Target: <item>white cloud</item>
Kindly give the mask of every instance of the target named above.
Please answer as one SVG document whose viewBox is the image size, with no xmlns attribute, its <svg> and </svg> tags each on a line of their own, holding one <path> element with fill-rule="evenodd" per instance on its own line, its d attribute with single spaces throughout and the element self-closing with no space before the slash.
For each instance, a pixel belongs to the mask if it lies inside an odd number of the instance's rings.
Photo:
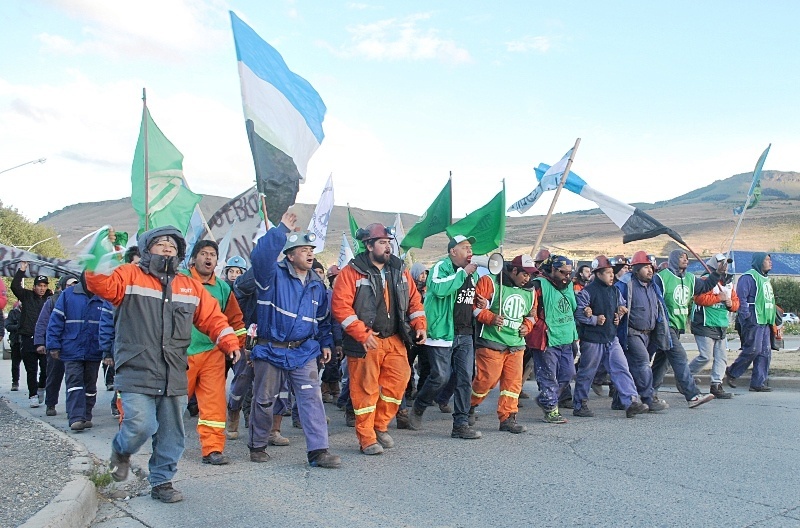
<svg viewBox="0 0 800 528">
<path fill-rule="evenodd" d="M 541 36 L 526 36 L 520 39 L 506 43 L 507 51 L 512 52 L 523 52 L 536 51 L 543 53 L 549 51 L 553 44 L 553 40 L 549 37 Z"/>
<path fill-rule="evenodd" d="M 363 57 L 373 60 L 438 60 L 442 62 L 455 64 L 469 62 L 473 59 L 467 49 L 462 48 L 453 40 L 441 37 L 438 30 L 433 28 L 421 28 L 419 23 L 430 18 L 429 14 L 418 14 L 401 19 L 394 18 L 348 27 L 347 31 L 351 34 L 350 42 L 338 49 L 327 45 L 331 52 L 342 57 Z"/>
<path fill-rule="evenodd" d="M 227 15 L 223 0 L 212 0 L 205 2 L 186 0 L 117 0 L 109 2 L 98 2 L 91 0 L 46 0 L 71 16 L 84 23 L 82 40 L 72 40 L 64 36 L 44 33 L 37 36 L 46 52 L 69 54 L 94 54 L 113 57 L 145 56 L 170 61 L 180 61 L 193 52 L 212 49 L 227 37 L 224 27 Z"/>
</svg>

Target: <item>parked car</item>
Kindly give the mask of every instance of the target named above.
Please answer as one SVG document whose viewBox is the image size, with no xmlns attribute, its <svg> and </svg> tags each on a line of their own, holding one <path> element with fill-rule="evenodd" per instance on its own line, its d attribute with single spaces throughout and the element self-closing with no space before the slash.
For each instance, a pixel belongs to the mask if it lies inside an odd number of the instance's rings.
<svg viewBox="0 0 800 528">
<path fill-rule="evenodd" d="M 784 312 L 783 317 L 783 323 L 799 324 L 800 322 L 800 317 L 794 313 L 790 312 Z"/>
</svg>

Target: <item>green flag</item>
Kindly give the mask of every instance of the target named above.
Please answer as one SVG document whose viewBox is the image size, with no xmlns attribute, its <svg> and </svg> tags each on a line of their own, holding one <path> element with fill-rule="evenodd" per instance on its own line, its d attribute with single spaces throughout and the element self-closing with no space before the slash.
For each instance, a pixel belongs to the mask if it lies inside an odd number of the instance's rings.
<svg viewBox="0 0 800 528">
<path fill-rule="evenodd" d="M 452 216 L 451 206 L 452 202 L 452 195 L 451 180 L 448 179 L 446 185 L 426 211 L 411 228 L 406 234 L 400 245 L 402 249 L 407 250 L 414 247 L 422 249 L 425 238 L 444 231 L 450 225 Z"/>
<path fill-rule="evenodd" d="M 353 246 L 354 253 L 357 254 L 361 253 L 364 249 L 364 246 L 362 242 L 358 240 L 356 236 L 359 228 L 351 212 L 348 204 L 348 211 L 349 225 Z"/>
<path fill-rule="evenodd" d="M 132 204 L 139 218 L 139 233 L 145 229 L 145 213 L 148 217 L 147 229 L 169 225 L 176 226 L 185 236 L 195 207 L 202 197 L 190 191 L 183 176 L 182 164 L 183 156 L 165 136 L 151 118 L 149 110 L 145 108 L 135 152 L 131 173 L 132 191 L 131 198 Z M 147 137 L 148 177 L 148 208 L 145 207 L 145 136 Z"/>
<path fill-rule="evenodd" d="M 759 203 L 762 192 L 760 180 L 763 166 L 770 149 L 771 145 L 770 143 L 758 160 L 753 173 L 753 178 L 748 193 L 746 205 L 746 209 L 750 209 L 754 207 Z M 734 209 L 734 214 L 738 216 L 745 210 L 745 206 L 739 206 Z"/>
<path fill-rule="evenodd" d="M 78 256 L 79 259 L 86 270 L 96 273 L 109 275 L 118 265 L 122 264 L 124 249 L 117 251 L 109 238 L 110 226 L 106 225 L 94 232 L 78 241 L 78 243 L 88 239 L 88 241 Z"/>
<path fill-rule="evenodd" d="M 485 254 L 501 246 L 504 238 L 506 220 L 505 189 L 503 188 L 490 202 L 447 228 L 446 232 L 451 238 L 456 235 L 475 236 L 476 242 L 472 245 L 473 253 L 477 255 Z"/>
</svg>

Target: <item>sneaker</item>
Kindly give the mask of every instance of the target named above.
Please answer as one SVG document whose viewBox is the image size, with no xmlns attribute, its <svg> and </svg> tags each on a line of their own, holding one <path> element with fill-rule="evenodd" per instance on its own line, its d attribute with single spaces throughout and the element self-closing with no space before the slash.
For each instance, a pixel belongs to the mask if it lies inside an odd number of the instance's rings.
<svg viewBox="0 0 800 528">
<path fill-rule="evenodd" d="M 31 396 L 29 399 L 29 406 L 32 408 L 38 408 L 40 405 L 40 403 L 37 396 Z"/>
<path fill-rule="evenodd" d="M 355 427 L 356 423 L 356 417 L 354 411 L 349 409 L 346 409 L 345 414 L 346 422 L 346 426 L 351 427 Z"/>
<path fill-rule="evenodd" d="M 468 415 L 468 425 L 470 426 L 474 426 L 478 419 L 478 415 L 476 413 L 476 407 L 478 406 L 471 406 Z"/>
<path fill-rule="evenodd" d="M 554 424 L 560 424 L 567 423 L 567 420 L 562 416 L 557 408 L 545 412 L 543 419 L 544 422 Z"/>
<path fill-rule="evenodd" d="M 651 402 L 652 403 L 647 404 L 649 408 L 649 412 L 656 412 L 665 410 L 669 408 L 669 406 L 667 402 L 658 398 L 654 397 Z"/>
<path fill-rule="evenodd" d="M 650 408 L 647 404 L 634 400 L 631 404 L 626 410 L 626 418 L 632 418 L 636 415 L 648 412 Z"/>
<path fill-rule="evenodd" d="M 125 455 L 118 453 L 112 449 L 112 452 L 109 463 L 109 471 L 114 481 L 119 482 L 124 481 L 128 476 L 130 465 L 130 455 Z"/>
<path fill-rule="evenodd" d="M 44 403 L 45 397 L 45 390 L 43 389 L 38 389 L 37 394 L 38 402 L 41 406 L 42 403 Z"/>
<path fill-rule="evenodd" d="M 715 398 L 713 394 L 698 394 L 691 399 L 687 401 L 689 408 L 695 408 L 705 403 L 709 402 Z"/>
<path fill-rule="evenodd" d="M 171 482 L 168 482 L 151 488 L 151 497 L 164 503 L 175 503 L 183 500 L 182 492 L 174 489 Z"/>
<path fill-rule="evenodd" d="M 734 395 L 731 393 L 725 392 L 721 383 L 715 383 L 711 384 L 710 393 L 714 395 L 716 399 L 731 399 Z"/>
<path fill-rule="evenodd" d="M 234 411 L 230 410 L 227 410 L 226 423 L 226 435 L 228 439 L 237 439 L 239 435 L 238 431 L 240 419 L 240 411 Z"/>
<path fill-rule="evenodd" d="M 76 421 L 71 424 L 70 425 L 70 429 L 74 431 L 81 431 L 85 428 L 84 421 Z"/>
<path fill-rule="evenodd" d="M 482 433 L 474 429 L 467 424 L 462 424 L 464 425 L 456 426 L 454 424 L 451 434 L 451 438 L 472 439 L 479 439 L 482 437 Z"/>
<path fill-rule="evenodd" d="M 751 392 L 771 392 L 772 388 L 767 385 L 764 385 L 760 387 L 750 387 L 749 390 Z"/>
<path fill-rule="evenodd" d="M 46 416 L 56 416 L 57 414 L 55 407 L 49 406 L 46 409 Z"/>
<path fill-rule="evenodd" d="M 527 427 L 519 424 L 516 421 L 516 413 L 511 413 L 507 419 L 502 421 L 499 426 L 499 431 L 506 431 L 511 433 L 516 434 L 522 433 L 527 431 Z"/>
<path fill-rule="evenodd" d="M 443 403 L 445 404 L 440 404 L 438 405 L 441 412 L 447 414 L 452 414 L 453 410 L 453 408 L 448 404 L 450 403 Z"/>
<path fill-rule="evenodd" d="M 384 451 L 383 447 L 379 443 L 375 443 L 370 445 L 364 448 L 361 448 L 361 452 L 366 455 L 381 455 Z"/>
<path fill-rule="evenodd" d="M 409 429 L 409 413 L 408 409 L 403 409 L 398 411 L 396 418 L 397 429 Z"/>
<path fill-rule="evenodd" d="M 12 383 L 11 390 L 12 391 L 17 391 L 19 390 L 19 386 L 18 383 Z"/>
<path fill-rule="evenodd" d="M 598 383 L 592 383 L 591 386 L 592 391 L 599 397 L 603 397 L 604 395 L 603 389 L 603 385 Z"/>
<path fill-rule="evenodd" d="M 269 461 L 270 457 L 263 448 L 259 450 L 250 450 L 250 461 L 256 463 L 264 463 Z"/>
<path fill-rule="evenodd" d="M 271 431 L 268 438 L 268 445 L 277 446 L 286 446 L 290 445 L 290 441 L 286 438 L 281 435 L 280 431 Z"/>
<path fill-rule="evenodd" d="M 383 431 L 375 430 L 376 435 L 378 443 L 385 449 L 393 448 L 395 444 L 393 439 L 387 431 Z"/>
<path fill-rule="evenodd" d="M 202 457 L 202 463 L 206 464 L 215 465 L 226 465 L 230 463 L 230 459 L 225 455 L 218 451 L 214 451 L 207 455 Z"/>
<path fill-rule="evenodd" d="M 589 409 L 587 400 L 581 400 L 581 407 L 573 410 L 573 416 L 582 417 L 595 417 L 594 412 Z"/>
<path fill-rule="evenodd" d="M 318 467 L 332 469 L 339 468 L 341 465 L 341 459 L 339 456 L 331 454 L 326 450 L 317 455 L 313 460 L 309 461 L 309 465 L 312 467 Z"/>
<path fill-rule="evenodd" d="M 417 431 L 422 429 L 422 418 L 424 411 L 420 411 L 415 408 L 417 407 L 412 407 L 409 413 L 409 429 Z"/>
<path fill-rule="evenodd" d="M 111 409 L 111 413 L 113 417 L 118 417 L 120 416 L 120 412 L 118 408 L 115 406 L 114 405 Z"/>
</svg>

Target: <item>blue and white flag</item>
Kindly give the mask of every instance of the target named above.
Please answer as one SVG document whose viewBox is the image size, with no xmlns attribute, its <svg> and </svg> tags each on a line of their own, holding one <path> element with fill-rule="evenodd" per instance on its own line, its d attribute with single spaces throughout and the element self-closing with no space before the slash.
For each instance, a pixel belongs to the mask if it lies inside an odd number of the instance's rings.
<svg viewBox="0 0 800 528">
<path fill-rule="evenodd" d="M 308 227 L 308 231 L 315 233 L 316 237 L 314 253 L 321 253 L 324 249 L 328 225 L 334 206 L 334 191 L 332 179 L 332 173 L 326 183 L 319 201 L 316 206 Z"/>
<path fill-rule="evenodd" d="M 268 217 L 275 225 L 294 202 L 301 183 L 305 181 L 308 162 L 323 140 L 324 136 L 322 124 L 327 109 L 318 93 L 307 81 L 290 70 L 279 53 L 231 11 L 231 18 L 239 71 L 246 127 L 254 160 L 258 190 L 266 196 Z"/>
<path fill-rule="evenodd" d="M 662 234 L 666 234 L 681 244 L 685 246 L 686 244 L 680 235 L 643 211 L 626 203 L 604 194 L 594 189 L 575 173 L 570 170 L 564 187 L 568 190 L 595 203 L 609 218 L 616 225 L 623 231 L 623 243 L 656 237 Z M 544 181 L 546 175 L 551 167 L 545 164 L 540 164 L 535 170 L 538 179 Z"/>
<path fill-rule="evenodd" d="M 390 241 L 391 246 L 393 255 L 397 256 L 403 260 L 405 253 L 400 246 L 405 236 L 404 226 L 403 226 L 401 217 L 399 213 L 396 213 L 395 219 L 393 225 L 395 229 L 395 238 Z"/>
<path fill-rule="evenodd" d="M 347 235 L 344 232 L 342 235 L 342 241 L 340 247 L 339 255 L 337 261 L 337 266 L 342 269 L 354 258 L 353 251 L 349 243 Z"/>
<path fill-rule="evenodd" d="M 518 211 L 521 215 L 529 210 L 538 200 L 544 192 L 557 189 L 564 171 L 574 149 L 570 149 L 562 158 L 559 162 L 547 169 L 541 176 L 537 172 L 538 185 L 531 193 L 513 204 L 507 209 L 507 212 Z"/>
</svg>

